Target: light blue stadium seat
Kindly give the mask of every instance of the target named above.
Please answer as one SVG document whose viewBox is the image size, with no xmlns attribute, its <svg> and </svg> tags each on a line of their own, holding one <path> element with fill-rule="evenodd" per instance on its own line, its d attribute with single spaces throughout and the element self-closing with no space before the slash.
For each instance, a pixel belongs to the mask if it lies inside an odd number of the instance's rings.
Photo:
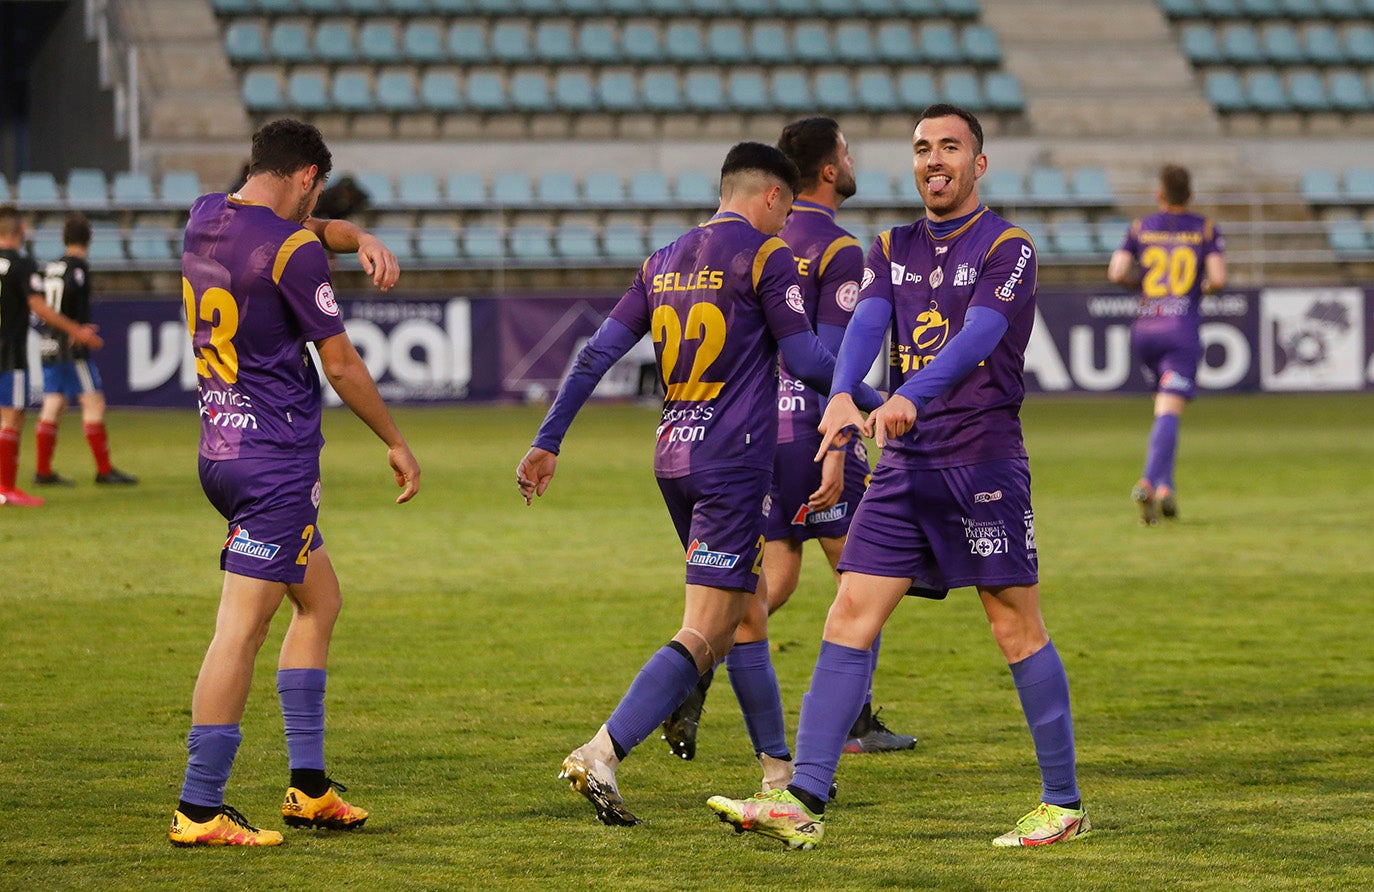
<svg viewBox="0 0 1374 892">
<path fill-rule="evenodd" d="M 650 249 L 655 251 L 675 241 L 682 236 L 688 228 L 680 223 L 672 223 L 665 221 L 658 221 L 650 224 L 647 234 L 646 240 Z"/>
<path fill-rule="evenodd" d="M 508 15 L 512 10 L 511 0 L 470 0 L 471 7 L 468 11 L 483 15 L 496 16 Z"/>
<path fill-rule="evenodd" d="M 552 64 L 560 64 L 574 61 L 577 57 L 577 48 L 574 38 L 574 31 L 571 23 L 558 21 L 546 22 L 536 24 L 533 41 L 535 57 L 541 61 Z"/>
<path fill-rule="evenodd" d="M 862 21 L 847 21 L 839 23 L 834 35 L 835 60 L 849 64 L 860 64 L 870 62 L 874 59 L 876 51 L 872 32 L 867 23 Z"/>
<path fill-rule="evenodd" d="M 428 14 L 431 10 L 430 0 L 383 0 L 383 5 L 388 11 L 400 16 L 412 16 Z"/>
<path fill-rule="evenodd" d="M 1112 253 L 1120 246 L 1131 221 L 1117 217 L 1112 217 L 1107 219 L 1099 220 L 1094 226 L 1096 243 L 1099 250 L 1104 253 Z"/>
<path fill-rule="evenodd" d="M 596 110 L 598 103 L 593 77 L 589 70 L 573 68 L 560 68 L 556 74 L 553 89 L 553 101 L 555 106 L 561 110 L 573 112 L 590 112 Z"/>
<path fill-rule="evenodd" d="M 486 206 L 488 198 L 485 185 L 480 175 L 470 171 L 457 171 L 447 176 L 445 184 L 445 195 L 448 203 L 457 207 L 468 208 L 478 208 Z"/>
<path fill-rule="evenodd" d="M 815 0 L 773 0 L 777 15 L 784 18 L 795 19 L 807 17 L 814 15 L 816 11 Z"/>
<path fill-rule="evenodd" d="M 683 79 L 683 95 L 688 108 L 701 112 L 715 112 L 724 110 L 726 100 L 725 87 L 718 68 L 690 68 Z"/>
<path fill-rule="evenodd" d="M 229 61 L 237 64 L 261 62 L 268 58 L 268 48 L 262 24 L 257 21 L 240 20 L 231 22 L 225 32 L 225 47 Z"/>
<path fill-rule="evenodd" d="M 449 28 L 446 39 L 449 58 L 456 62 L 467 64 L 479 64 L 488 61 L 491 57 L 488 48 L 488 36 L 486 27 L 481 22 L 471 21 L 457 21 Z"/>
<path fill-rule="evenodd" d="M 257 112 L 280 109 L 284 105 L 280 76 L 276 70 L 258 69 L 245 73 L 241 88 L 241 97 L 247 110 L 251 112 Z"/>
<path fill-rule="evenodd" d="M 1374 5 L 1363 3 L 1358 0 L 1321 0 L 1321 8 L 1323 13 L 1330 18 L 1337 20 L 1352 20 L 1367 17 L 1374 9 Z"/>
<path fill-rule="evenodd" d="M 857 4 L 857 0 L 813 0 L 817 14 L 825 18 L 838 20 L 849 18 L 860 13 Z"/>
<path fill-rule="evenodd" d="M 640 84 L 641 101 L 647 110 L 657 112 L 671 112 L 682 108 L 682 97 L 680 87 L 676 73 L 670 69 L 658 68 L 651 68 L 644 71 Z"/>
<path fill-rule="evenodd" d="M 1238 6 L 1239 10 L 1244 17 L 1252 19 L 1260 19 L 1277 18 L 1282 15 L 1282 8 L 1279 0 L 1240 0 Z"/>
<path fill-rule="evenodd" d="M 408 226 L 388 225 L 380 225 L 371 228 L 372 233 L 382 241 L 392 252 L 402 264 L 408 264 L 418 257 L 414 246 L 412 229 Z"/>
<path fill-rule="evenodd" d="M 413 68 L 390 68 L 380 71 L 377 76 L 374 87 L 377 106 L 383 111 L 399 113 L 417 110 L 421 106 L 417 94 Z"/>
<path fill-rule="evenodd" d="M 663 56 L 672 61 L 685 64 L 700 61 L 706 57 L 706 42 L 701 25 L 694 21 L 673 21 L 668 26 L 663 37 Z"/>
<path fill-rule="evenodd" d="M 831 43 L 829 26 L 814 22 L 803 22 L 794 26 L 792 40 L 794 60 L 806 64 L 819 64 L 831 58 L 834 51 Z"/>
<path fill-rule="evenodd" d="M 451 70 L 429 70 L 422 75 L 420 84 L 419 97 L 422 106 L 428 110 L 442 112 L 452 112 L 463 108 L 463 95 L 456 73 Z"/>
<path fill-rule="evenodd" d="M 559 227 L 554 234 L 554 252 L 559 258 L 575 261 L 592 261 L 600 257 L 601 253 L 596 231 L 593 227 L 583 224 L 566 224 Z"/>
<path fill-rule="evenodd" d="M 508 107 L 505 86 L 500 73 L 488 70 L 478 70 L 468 74 L 465 84 L 465 103 L 468 108 L 487 113 L 503 111 Z"/>
<path fill-rule="evenodd" d="M 473 15 L 477 9 L 474 0 L 429 0 L 430 5 L 435 13 L 447 16 Z"/>
<path fill-rule="evenodd" d="M 861 69 L 855 81 L 855 99 L 857 107 L 865 111 L 880 113 L 895 111 L 901 107 L 898 101 L 893 80 L 886 70 L 872 69 Z"/>
<path fill-rule="evenodd" d="M 1332 107 L 1339 111 L 1356 112 L 1369 110 L 1371 106 L 1370 96 L 1366 91 L 1363 80 L 1358 73 L 1351 71 L 1339 71 L 1331 74 L 1328 83 L 1328 93 Z"/>
<path fill-rule="evenodd" d="M 966 71 L 949 71 L 944 74 L 941 81 L 941 94 L 946 101 L 976 112 L 986 108 L 986 101 L 983 95 L 979 79 L 974 73 Z"/>
<path fill-rule="evenodd" d="M 903 69 L 897 79 L 897 97 L 902 106 L 914 110 L 918 110 L 938 100 L 939 94 L 932 75 L 926 69 Z"/>
<path fill-rule="evenodd" d="M 170 233 L 166 228 L 159 226 L 136 226 L 130 232 L 127 243 L 128 257 L 135 262 L 164 263 L 170 262 L 180 256 L 180 249 L 174 254 L 172 249 Z"/>
<path fill-rule="evenodd" d="M 1330 110 L 1331 104 L 1326 94 L 1325 83 L 1318 73 L 1303 70 L 1291 72 L 1287 79 L 1287 93 L 1288 105 L 1300 111 L 1313 112 Z"/>
<path fill-rule="evenodd" d="M 825 112 L 833 116 L 840 116 L 856 107 L 852 85 L 847 72 L 841 69 L 828 68 L 817 71 L 813 80 L 813 87 L 816 104 Z"/>
<path fill-rule="evenodd" d="M 14 200 L 10 188 L 8 178 L 2 173 L 0 173 L 0 203 L 8 203 Z"/>
<path fill-rule="evenodd" d="M 147 174 L 126 171 L 115 174 L 111 191 L 111 200 L 113 205 L 121 209 L 153 206 L 157 203 L 151 179 Z"/>
<path fill-rule="evenodd" d="M 979 181 L 979 194 L 984 201 L 1001 205 L 1023 204 L 1027 199 L 1027 193 L 1020 173 L 1012 169 L 994 167 L 989 169 Z"/>
<path fill-rule="evenodd" d="M 1374 168 L 1353 168 L 1345 172 L 1344 179 L 1344 194 L 1347 200 L 1353 203 L 1364 205 L 1374 203 Z"/>
<path fill-rule="evenodd" d="M 118 225 L 113 223 L 93 222 L 92 227 L 92 238 L 89 250 L 88 259 L 95 264 L 123 264 L 126 260 L 123 233 Z"/>
<path fill-rule="evenodd" d="M 475 224 L 464 227 L 461 236 L 461 244 L 462 254 L 468 259 L 481 262 L 489 262 L 503 259 L 506 253 L 504 236 L 498 227 L 487 224 Z"/>
<path fill-rule="evenodd" d="M 491 203 L 504 207 L 527 207 L 535 204 L 533 187 L 528 176 L 524 172 L 516 171 L 498 172 L 491 180 Z"/>
<path fill-rule="evenodd" d="M 311 15 L 335 15 L 342 11 L 342 6 L 340 0 L 294 0 L 299 12 Z"/>
<path fill-rule="evenodd" d="M 517 20 L 500 20 L 493 26 L 490 35 L 490 51 L 494 60 L 506 63 L 518 63 L 529 62 L 533 48 L 531 35 L 525 22 Z"/>
<path fill-rule="evenodd" d="M 36 261 L 40 264 L 61 258 L 65 253 L 65 247 L 60 229 L 41 228 L 33 230 L 30 234 L 32 242 L 32 254 Z"/>
<path fill-rule="evenodd" d="M 353 178 L 362 191 L 367 194 L 369 206 L 374 209 L 388 209 L 398 206 L 398 201 L 394 185 L 389 174 L 381 171 L 365 171 L 353 174 Z"/>
<path fill-rule="evenodd" d="M 1321 6 L 1318 0 L 1280 0 L 1280 5 L 1284 14 L 1294 19 L 1306 19 L 1315 18 L 1321 15 Z"/>
<path fill-rule="evenodd" d="M 66 181 L 66 201 L 72 207 L 91 210 L 103 210 L 109 206 L 109 195 L 107 179 L 104 171 L 88 168 L 74 168 L 68 174 Z"/>
<path fill-rule="evenodd" d="M 1206 73 L 1204 84 L 1204 91 L 1209 101 L 1221 112 L 1233 112 L 1245 109 L 1248 105 L 1240 79 L 1235 72 L 1227 70 L 1213 70 Z"/>
<path fill-rule="evenodd" d="M 1299 193 L 1308 203 L 1316 205 L 1335 204 L 1340 203 L 1344 196 L 1335 170 L 1323 168 L 1307 168 L 1300 177 Z"/>
<path fill-rule="evenodd" d="M 360 17 L 377 16 L 385 11 L 383 0 L 339 0 L 344 12 Z"/>
<path fill-rule="evenodd" d="M 1184 55 L 1191 63 L 1204 65 L 1214 63 L 1222 58 L 1216 34 L 1210 25 L 1201 23 L 1193 23 L 1185 26 L 1181 34 L 1181 47 Z"/>
<path fill-rule="evenodd" d="M 294 71 L 287 80 L 286 101 L 289 108 L 312 112 L 319 112 L 329 110 L 332 104 L 329 95 L 329 91 L 324 75 L 314 71 Z"/>
<path fill-rule="evenodd" d="M 535 187 L 535 197 L 541 206 L 571 207 L 582 203 L 573 174 L 565 170 L 543 172 L 538 175 Z"/>
<path fill-rule="evenodd" d="M 587 204 L 598 207 L 612 207 L 624 200 L 624 187 L 620 173 L 608 170 L 590 171 L 583 179 L 583 195 Z"/>
<path fill-rule="evenodd" d="M 972 64 L 990 66 L 1000 64 L 1002 57 L 1001 47 L 996 33 L 986 26 L 978 25 L 969 25 L 962 29 L 960 38 L 961 52 L 965 61 Z"/>
<path fill-rule="evenodd" d="M 565 14 L 576 17 L 582 17 L 598 15 L 603 12 L 602 0 L 560 0 L 561 8 Z"/>
<path fill-rule="evenodd" d="M 886 21 L 878 25 L 875 40 L 875 50 L 876 60 L 898 64 L 911 64 L 920 60 L 920 53 L 909 23 L 902 21 Z"/>
<path fill-rule="evenodd" d="M 626 70 L 602 70 L 598 77 L 597 92 L 602 109 L 614 112 L 633 112 L 639 109 L 639 94 L 633 74 Z"/>
<path fill-rule="evenodd" d="M 1253 28 L 1246 24 L 1233 23 L 1223 27 L 1219 34 L 1219 48 L 1223 59 L 1234 64 L 1243 65 L 1259 64 L 1265 60 L 1257 35 Z"/>
<path fill-rule="evenodd" d="M 339 110 L 350 112 L 367 112 L 374 108 L 372 85 L 366 72 L 358 69 L 350 69 L 337 71 L 332 78 L 330 96 L 333 107 Z"/>
<path fill-rule="evenodd" d="M 636 20 L 625 23 L 621 31 L 619 43 L 621 56 L 624 60 L 632 62 L 649 63 L 660 60 L 664 55 L 658 29 L 652 22 Z"/>
<path fill-rule="evenodd" d="M 314 54 L 312 49 L 308 30 L 303 23 L 291 21 L 275 22 L 272 28 L 270 38 L 271 57 L 282 62 L 302 63 L 312 60 Z"/>
<path fill-rule="evenodd" d="M 855 173 L 856 193 L 847 203 L 858 205 L 881 205 L 889 203 L 894 197 L 891 179 L 887 172 L 879 169 L 861 168 Z"/>
<path fill-rule="evenodd" d="M 397 184 L 396 201 L 399 206 L 429 208 L 441 206 L 443 202 L 437 178 L 433 173 L 412 171 L 401 175 Z"/>
<path fill-rule="evenodd" d="M 415 236 L 415 247 L 417 258 L 428 261 L 446 261 L 456 259 L 459 255 L 457 240 L 457 234 L 453 228 L 446 226 L 428 225 L 419 229 Z"/>
<path fill-rule="evenodd" d="M 1070 199 L 1067 180 L 1063 172 L 1056 168 L 1038 167 L 1028 172 L 1026 184 L 1028 196 L 1037 203 L 1057 205 L 1068 203 Z"/>
<path fill-rule="evenodd" d="M 784 26 L 775 22 L 760 22 L 753 25 L 750 31 L 750 54 L 752 59 L 759 64 L 781 64 L 793 61 L 790 39 Z"/>
<path fill-rule="evenodd" d="M 983 76 L 984 91 L 988 107 L 995 111 L 1011 113 L 1025 111 L 1025 98 L 1019 81 L 1014 74 L 1004 71 L 992 71 Z"/>
<path fill-rule="evenodd" d="M 1274 69 L 1252 69 L 1247 75 L 1245 82 L 1247 99 L 1253 109 L 1263 112 L 1280 112 L 1288 109 L 1289 105 L 1282 80 Z"/>
<path fill-rule="evenodd" d="M 549 82 L 543 72 L 538 70 L 517 70 L 511 78 L 509 89 L 509 101 L 516 110 L 528 112 L 552 111 L 553 105 Z"/>
<path fill-rule="evenodd" d="M 794 113 L 810 110 L 813 105 L 813 101 L 809 81 L 804 71 L 797 68 L 781 68 L 773 70 L 770 87 L 770 93 L 773 107 L 780 111 Z"/>
<path fill-rule="evenodd" d="M 939 0 L 895 0 L 894 4 L 897 14 L 918 20 L 940 16 L 944 13 Z"/>
<path fill-rule="evenodd" d="M 740 64 L 744 63 L 748 57 L 748 39 L 742 24 L 734 21 L 717 21 L 711 23 L 708 29 L 706 39 L 709 55 L 712 60 L 723 63 Z"/>
<path fill-rule="evenodd" d="M 443 31 L 436 23 L 423 21 L 413 21 L 406 25 L 402 40 L 402 53 L 408 61 L 420 63 L 434 63 L 444 61 L 446 57 Z"/>
<path fill-rule="evenodd" d="M 686 3 L 679 3 L 674 9 L 680 14 L 684 7 L 696 17 L 705 20 L 724 17 L 732 13 L 731 0 L 686 0 Z"/>
<path fill-rule="evenodd" d="M 198 175 L 193 171 L 167 171 L 162 174 L 158 190 L 159 199 L 162 204 L 178 208 L 188 208 L 204 191 Z"/>
<path fill-rule="evenodd" d="M 1271 63 L 1281 65 L 1295 65 L 1304 61 L 1305 55 L 1297 33 L 1289 24 L 1282 22 L 1272 22 L 1263 26 L 1260 32 L 1260 38 L 1262 54 Z"/>
<path fill-rule="evenodd" d="M 1342 64 L 1346 58 L 1340 44 L 1340 39 L 1335 29 L 1326 23 L 1310 24 L 1304 29 L 1302 39 L 1302 49 L 1306 60 L 1315 65 L 1335 65 Z"/>
<path fill-rule="evenodd" d="M 763 73 L 756 69 L 746 69 L 729 71 L 726 83 L 727 101 L 731 107 L 743 112 L 759 112 L 770 108 L 767 85 Z"/>
<path fill-rule="evenodd" d="M 536 22 L 542 17 L 554 16 L 561 12 L 561 5 L 560 0 L 516 0 L 515 6 L 521 14 L 529 17 L 532 21 Z"/>
<path fill-rule="evenodd" d="M 652 207 L 665 207 L 671 204 L 669 188 L 667 177 L 662 171 L 652 169 L 635 171 L 629 178 L 627 198 L 631 203 Z"/>
<path fill-rule="evenodd" d="M 743 18 L 760 18 L 773 15 L 777 12 L 772 0 L 733 0 L 732 6 L 736 15 Z"/>
<path fill-rule="evenodd" d="M 890 19 L 897 15 L 896 0 L 855 0 L 852 7 L 853 12 L 868 18 L 879 19 Z"/>
<path fill-rule="evenodd" d="M 1050 236 L 1050 232 L 1045 220 L 1032 216 L 1018 216 L 1018 224 L 1030 236 L 1032 243 L 1039 254 L 1046 255 L 1054 253 L 1055 247 Z"/>
<path fill-rule="evenodd" d="M 1374 248 L 1374 242 L 1360 220 L 1356 218 L 1335 218 L 1327 221 L 1327 234 L 1329 247 L 1339 254 L 1362 254 Z"/>
<path fill-rule="evenodd" d="M 329 20 L 322 23 L 315 28 L 313 39 L 314 47 L 313 53 L 316 60 L 333 63 L 345 63 L 354 61 L 357 54 L 353 29 L 349 24 L 341 20 Z"/>
<path fill-rule="evenodd" d="M 245 15 L 251 13 L 254 8 L 253 0 L 211 0 L 211 7 L 215 14 L 222 16 L 230 16 Z"/>
<path fill-rule="evenodd" d="M 718 178 L 715 173 L 699 170 L 681 171 L 674 180 L 672 197 L 680 205 L 715 210 L 720 198 Z"/>
<path fill-rule="evenodd" d="M 302 0 L 255 0 L 256 12 L 271 16 L 280 16 L 293 14 L 298 11 L 298 4 Z"/>
<path fill-rule="evenodd" d="M 1224 19 L 1237 18 L 1241 15 L 1238 0 L 1198 0 L 1198 9 L 1201 14 L 1213 18 Z"/>
<path fill-rule="evenodd" d="M 648 254 L 644 232 L 640 226 L 628 224 L 612 224 L 603 228 L 601 235 L 602 251 L 608 259 L 631 263 L 641 262 Z"/>
<path fill-rule="evenodd" d="M 1353 24 L 1346 27 L 1342 44 L 1344 57 L 1354 64 L 1367 66 L 1374 65 L 1374 25 L 1366 24 Z"/>
<path fill-rule="evenodd" d="M 578 30 L 577 45 L 582 60 L 586 62 L 605 63 L 616 62 L 620 57 L 617 36 L 614 27 L 610 22 L 601 20 L 590 20 L 580 23 Z"/>
<path fill-rule="evenodd" d="M 975 18 L 981 13 L 978 0 L 940 0 L 941 11 L 950 18 L 969 19 Z"/>
<path fill-rule="evenodd" d="M 957 64 L 963 61 L 961 47 L 954 28 L 942 22 L 927 23 L 921 27 L 919 47 L 923 61 L 942 65 L 947 64 Z"/>
<path fill-rule="evenodd" d="M 1072 256 L 1092 255 L 1098 253 L 1093 228 L 1087 222 L 1059 222 L 1053 229 L 1053 246 L 1056 254 Z"/>
<path fill-rule="evenodd" d="M 1074 171 L 1071 180 L 1071 192 L 1078 202 L 1087 205 L 1112 205 L 1116 200 L 1105 170 L 1098 167 L 1082 167 Z"/>
<path fill-rule="evenodd" d="M 359 30 L 357 40 L 360 54 L 365 61 L 382 64 L 398 63 L 402 57 L 399 35 L 394 21 L 366 21 Z"/>
<path fill-rule="evenodd" d="M 545 263 L 554 259 L 554 251 L 550 232 L 545 226 L 521 225 L 513 228 L 509 234 L 508 240 L 512 257 L 519 261 L 531 263 Z"/>
</svg>

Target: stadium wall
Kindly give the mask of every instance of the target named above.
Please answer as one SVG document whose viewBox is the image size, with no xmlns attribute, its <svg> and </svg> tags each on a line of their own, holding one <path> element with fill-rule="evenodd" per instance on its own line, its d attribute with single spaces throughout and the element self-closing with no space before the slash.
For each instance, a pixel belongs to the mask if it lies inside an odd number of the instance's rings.
<svg viewBox="0 0 1374 892">
<path fill-rule="evenodd" d="M 619 295 L 602 293 L 553 297 L 528 295 L 355 298 L 340 301 L 349 332 L 385 397 L 397 403 L 448 403 L 461 401 L 543 399 L 553 394 L 577 351 L 605 317 Z M 1197 384 L 1204 391 L 1277 392 L 1374 390 L 1374 289 L 1341 287 L 1232 290 L 1204 299 L 1202 335 L 1206 353 Z M 1123 293 L 1044 291 L 1038 297 L 1037 323 L 1026 353 L 1027 389 L 1033 393 L 1147 392 L 1150 388 L 1130 355 L 1129 331 L 1136 299 Z M 107 345 L 98 357 L 108 401 L 115 406 L 194 407 L 195 369 L 180 304 L 161 297 L 97 301 L 93 314 Z M 652 347 L 645 341 L 611 372 L 596 393 L 601 398 L 645 396 L 653 375 L 641 374 L 654 363 Z"/>
</svg>

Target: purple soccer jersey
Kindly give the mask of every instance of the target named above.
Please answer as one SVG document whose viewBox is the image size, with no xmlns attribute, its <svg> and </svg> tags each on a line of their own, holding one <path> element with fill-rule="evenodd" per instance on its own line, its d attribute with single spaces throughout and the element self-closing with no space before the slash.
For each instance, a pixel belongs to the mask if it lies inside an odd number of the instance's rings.
<svg viewBox="0 0 1374 892">
<path fill-rule="evenodd" d="M 892 303 L 894 315 L 890 361 L 890 390 L 894 390 L 920 372 L 961 329 L 969 306 L 987 307 L 1007 317 L 1008 329 L 991 354 L 969 374 L 923 408 L 912 431 L 887 443 L 880 463 L 905 468 L 946 468 L 998 459 L 1026 457 L 1018 413 L 1024 396 L 1024 352 L 1033 326 L 1037 270 L 1036 252 L 1029 235 L 984 207 L 965 224 L 944 238 L 932 235 L 925 219 L 883 232 L 869 250 L 860 298 L 881 297 Z"/>
<path fill-rule="evenodd" d="M 863 251 L 857 239 L 837 225 L 833 209 L 809 202 L 795 201 L 780 236 L 791 248 L 796 260 L 804 305 L 813 328 L 820 325 L 847 326 L 857 304 L 864 263 Z M 779 443 L 819 441 L 818 425 L 821 418 L 821 395 L 791 375 L 782 362 L 778 386 Z"/>
<path fill-rule="evenodd" d="M 1135 329 L 1157 335 L 1177 335 L 1178 343 L 1196 342 L 1200 323 L 1200 304 L 1206 259 L 1209 255 L 1224 252 L 1224 239 L 1210 219 L 1195 214 L 1161 212 L 1133 221 L 1119 249 L 1131 253 L 1142 269 L 1141 298 Z"/>
<path fill-rule="evenodd" d="M 202 424 L 200 455 L 211 460 L 272 456 L 319 450 L 323 443 L 320 425 L 323 389 L 305 345 L 345 331 L 331 285 L 326 253 L 316 236 L 296 223 L 279 217 L 271 209 L 216 193 L 200 197 L 191 209 L 182 255 L 183 297 L 197 365 L 199 405 Z"/>
<path fill-rule="evenodd" d="M 777 438 L 777 384 L 778 340 L 810 329 L 792 252 L 781 239 L 763 234 L 736 213 L 721 213 L 650 256 L 610 316 L 638 335 L 651 332 L 666 393 L 661 422 L 656 432 L 655 475 L 670 479 L 713 468 L 770 469 Z"/>
</svg>

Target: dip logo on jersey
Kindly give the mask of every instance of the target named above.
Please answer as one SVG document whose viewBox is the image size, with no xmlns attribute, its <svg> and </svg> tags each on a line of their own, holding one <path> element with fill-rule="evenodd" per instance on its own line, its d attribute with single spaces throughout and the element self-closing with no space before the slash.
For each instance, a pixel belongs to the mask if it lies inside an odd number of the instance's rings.
<svg viewBox="0 0 1374 892">
<path fill-rule="evenodd" d="M 806 309 L 801 290 L 798 285 L 792 285 L 786 290 L 785 300 L 786 304 L 797 313 L 805 315 Z"/>
<path fill-rule="evenodd" d="M 247 529 L 240 526 L 235 526 L 225 544 L 224 548 L 231 552 L 264 561 L 271 561 L 280 550 L 280 545 L 262 542 L 253 539 Z"/>
<path fill-rule="evenodd" d="M 977 521 L 966 517 L 962 519 L 970 553 L 984 558 L 996 555 L 1009 553 L 1008 535 L 1004 524 L 1000 521 Z"/>
<path fill-rule="evenodd" d="M 686 561 L 687 565 L 726 569 L 734 568 L 739 559 L 740 555 L 731 553 L 711 551 L 707 543 L 694 539 L 688 547 Z"/>
<path fill-rule="evenodd" d="M 810 511 L 806 503 L 800 506 L 791 521 L 792 525 L 804 526 L 809 525 L 817 525 L 837 521 L 848 515 L 848 502 L 840 502 L 828 509 L 817 511 Z"/>
<path fill-rule="evenodd" d="M 1005 301 L 1013 301 L 1016 297 L 1016 287 L 1020 285 L 1027 266 L 1033 256 L 1033 252 L 1029 244 L 1022 243 L 1018 259 L 1012 272 L 1001 286 L 995 292 L 999 299 Z"/>
<path fill-rule="evenodd" d="M 860 287 L 861 291 L 868 288 L 871 283 L 876 279 L 876 273 L 870 268 L 865 268 Z"/>
<path fill-rule="evenodd" d="M 977 270 L 972 268 L 966 263 L 958 263 L 952 283 L 954 287 L 966 286 L 975 284 L 977 280 Z"/>
<path fill-rule="evenodd" d="M 319 309 L 326 314 L 333 316 L 339 316 L 339 307 L 330 283 L 326 282 L 318 286 L 315 296 L 315 301 Z"/>
<path fill-rule="evenodd" d="M 1267 289 L 1260 294 L 1260 348 L 1262 385 L 1268 390 L 1314 390 L 1359 389 L 1364 385 L 1366 360 L 1366 298 L 1360 289 L 1296 289 Z"/>
<path fill-rule="evenodd" d="M 908 273 L 905 264 L 891 263 L 891 282 L 894 286 L 901 285 L 905 283 L 919 284 L 922 280 L 922 275 L 914 273 Z"/>
<path fill-rule="evenodd" d="M 848 281 L 839 286 L 836 292 L 835 297 L 838 306 L 847 311 L 853 311 L 857 305 L 860 291 L 859 283 L 852 281 Z M 865 279 L 869 280 L 869 272 L 865 270 Z"/>
</svg>

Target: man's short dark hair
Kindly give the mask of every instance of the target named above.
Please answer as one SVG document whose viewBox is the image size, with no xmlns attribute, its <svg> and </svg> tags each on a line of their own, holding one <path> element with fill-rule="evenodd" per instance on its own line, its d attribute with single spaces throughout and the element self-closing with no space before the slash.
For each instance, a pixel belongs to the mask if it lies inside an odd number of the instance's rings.
<svg viewBox="0 0 1374 892">
<path fill-rule="evenodd" d="M 953 116 L 961 118 L 968 126 L 974 138 L 975 143 L 974 154 L 983 154 L 984 134 L 981 124 L 976 116 L 971 112 L 959 106 L 947 103 L 936 103 L 926 107 L 919 115 L 915 124 L 919 125 L 924 119 Z"/>
<path fill-rule="evenodd" d="M 798 167 L 802 188 L 812 190 L 819 182 L 822 168 L 827 164 L 836 162 L 840 130 L 839 123 L 830 117 L 816 116 L 792 122 L 784 128 L 776 146 Z"/>
<path fill-rule="evenodd" d="M 261 126 L 253 136 L 248 175 L 270 173 L 282 176 L 289 176 L 304 168 L 315 165 L 319 168 L 319 179 L 326 178 L 332 167 L 332 156 L 320 132 L 314 125 L 289 118 L 282 118 Z"/>
<path fill-rule="evenodd" d="M 89 220 L 83 214 L 73 213 L 68 215 L 64 222 L 62 236 L 64 245 L 76 245 L 87 248 L 91 242 L 92 230 Z"/>
<path fill-rule="evenodd" d="M 1192 199 L 1191 180 L 1189 171 L 1184 167 L 1172 164 L 1167 164 L 1161 170 L 1159 176 L 1160 187 L 1166 204 L 1173 205 L 1185 205 Z"/>
<path fill-rule="evenodd" d="M 794 196 L 800 192 L 801 178 L 797 167 L 779 148 L 756 142 L 741 142 L 732 147 L 726 157 L 721 169 L 722 183 L 729 175 L 745 171 L 757 171 L 777 179 L 788 186 Z"/>
<path fill-rule="evenodd" d="M 0 205 L 0 236 L 10 236 L 17 235 L 22 217 L 16 205 L 11 203 Z"/>
</svg>

